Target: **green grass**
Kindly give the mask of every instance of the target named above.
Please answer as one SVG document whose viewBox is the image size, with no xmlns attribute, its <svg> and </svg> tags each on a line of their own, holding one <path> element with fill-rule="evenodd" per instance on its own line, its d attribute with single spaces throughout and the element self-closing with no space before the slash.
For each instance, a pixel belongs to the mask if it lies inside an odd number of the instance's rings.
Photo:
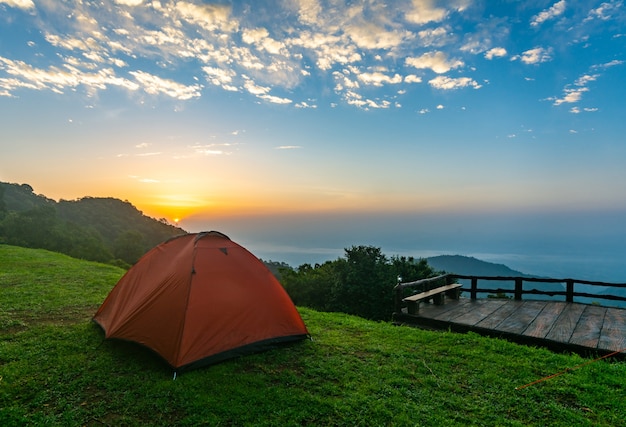
<svg viewBox="0 0 626 427">
<path fill-rule="evenodd" d="M 103 333 L 90 318 L 124 271 L 115 267 L 73 259 L 56 253 L 0 245 L 0 426 L 152 425 L 269 426 L 408 426 L 475 425 L 524 426 L 535 425 L 596 426 L 626 426 L 626 363 L 602 360 L 521 390 L 515 388 L 587 361 L 576 355 L 564 355 L 476 335 L 428 331 L 373 322 L 347 315 L 299 309 L 314 339 L 185 373 L 173 381 L 171 369 L 150 351 L 130 343 L 103 340 Z"/>
</svg>

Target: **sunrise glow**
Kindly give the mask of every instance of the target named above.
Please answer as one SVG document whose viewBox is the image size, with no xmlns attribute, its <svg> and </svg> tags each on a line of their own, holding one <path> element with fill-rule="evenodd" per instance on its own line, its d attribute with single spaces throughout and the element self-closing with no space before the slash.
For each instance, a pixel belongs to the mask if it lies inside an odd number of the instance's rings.
<svg viewBox="0 0 626 427">
<path fill-rule="evenodd" d="M 316 251 L 331 244 L 328 234 L 352 236 L 338 239 L 330 252 L 361 239 L 375 244 L 393 235 L 391 247 L 417 242 L 437 251 L 443 244 L 430 230 L 470 239 L 474 245 L 496 242 L 505 231 L 516 232 L 522 225 L 544 231 L 567 225 L 542 248 L 574 232 L 607 240 L 616 230 L 595 232 L 597 218 L 626 212 L 626 157 L 624 105 L 626 94 L 626 11 L 621 0 L 500 2 L 398 0 L 392 3 L 379 1 L 339 2 L 285 0 L 276 14 L 277 2 L 173 2 L 67 0 L 62 2 L 0 0 L 0 181 L 31 184 L 35 192 L 57 200 L 108 196 L 128 201 L 148 216 L 173 222 L 190 231 L 219 228 L 258 241 L 272 240 L 289 255 L 300 245 L 315 245 Z"/>
</svg>

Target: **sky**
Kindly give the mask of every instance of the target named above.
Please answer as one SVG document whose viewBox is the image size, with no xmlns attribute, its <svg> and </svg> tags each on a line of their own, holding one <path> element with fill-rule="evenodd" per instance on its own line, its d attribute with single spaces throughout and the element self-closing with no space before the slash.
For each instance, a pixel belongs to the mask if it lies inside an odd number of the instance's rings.
<svg viewBox="0 0 626 427">
<path fill-rule="evenodd" d="M 268 257 L 288 257 L 293 262 L 334 256 L 350 245 L 370 244 L 403 254 L 464 253 L 502 259 L 542 254 L 543 259 L 592 248 L 609 248 L 626 256 L 626 166 L 626 84 L 626 8 L 623 0 L 542 1 L 406 0 L 383 1 L 289 0 L 255 1 L 45 0 L 0 0 L 0 182 L 29 183 L 37 193 L 59 201 L 87 197 L 113 197 L 129 201 L 148 216 L 165 219 L 190 231 L 217 229 Z"/>
</svg>

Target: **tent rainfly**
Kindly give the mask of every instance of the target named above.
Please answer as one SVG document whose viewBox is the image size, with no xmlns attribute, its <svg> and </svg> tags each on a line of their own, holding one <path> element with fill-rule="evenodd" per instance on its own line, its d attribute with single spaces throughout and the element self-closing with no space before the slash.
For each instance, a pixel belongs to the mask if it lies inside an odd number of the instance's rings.
<svg viewBox="0 0 626 427">
<path fill-rule="evenodd" d="M 105 331 L 105 337 L 136 342 L 153 350 L 178 372 L 215 363 L 234 357 L 275 347 L 279 343 L 304 339 L 309 335 L 306 326 L 285 290 L 265 265 L 251 253 L 220 232 L 212 231 L 175 237 L 157 246 L 144 255 L 117 283 L 96 313 L 93 319 Z"/>
</svg>

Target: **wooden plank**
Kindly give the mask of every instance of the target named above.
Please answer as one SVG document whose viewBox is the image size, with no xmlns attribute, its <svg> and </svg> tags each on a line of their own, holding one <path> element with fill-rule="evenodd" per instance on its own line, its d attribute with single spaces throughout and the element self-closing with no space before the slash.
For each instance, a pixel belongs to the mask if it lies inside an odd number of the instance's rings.
<svg viewBox="0 0 626 427">
<path fill-rule="evenodd" d="M 517 301 L 505 299 L 476 299 L 463 298 L 459 300 L 450 300 L 447 304 L 440 306 L 428 303 L 422 303 L 422 312 L 415 318 L 421 318 L 425 321 L 437 321 L 441 323 L 436 327 L 448 327 L 455 325 L 482 333 L 489 331 L 508 333 L 512 339 L 516 334 L 525 341 L 534 340 L 541 346 L 547 340 L 564 345 L 607 351 L 626 351 L 626 309 L 613 308 L 558 301 L 545 301 L 535 300 Z"/>
<path fill-rule="evenodd" d="M 465 298 L 457 300 L 450 300 L 444 305 L 427 304 L 423 303 L 421 307 L 420 317 L 422 317 L 439 320 L 448 321 L 457 316 L 459 312 L 463 312 L 467 305 L 471 304 L 471 300 Z"/>
<path fill-rule="evenodd" d="M 567 305 L 565 302 L 554 302 L 546 304 L 542 310 L 523 333 L 524 335 L 538 338 L 542 338 L 546 337 L 556 322 L 559 316 Z"/>
<path fill-rule="evenodd" d="M 573 344 L 579 345 L 590 348 L 597 348 L 604 319 L 607 309 L 606 307 L 591 305 L 587 305 L 581 316 L 569 342 Z"/>
<path fill-rule="evenodd" d="M 473 326 L 480 322 L 484 319 L 491 315 L 497 310 L 505 304 L 506 304 L 507 300 L 501 299 L 480 299 L 478 300 L 469 300 L 472 302 L 466 305 L 463 310 L 457 310 L 457 316 L 450 318 L 450 321 L 461 324 Z"/>
<path fill-rule="evenodd" d="M 546 301 L 533 301 L 525 301 L 509 316 L 495 327 L 499 331 L 521 335 L 536 318 L 543 309 L 547 303 Z"/>
<path fill-rule="evenodd" d="M 599 339 L 598 346 L 599 349 L 614 351 L 626 351 L 626 310 L 614 308 L 608 308 L 604 320 Z"/>
<path fill-rule="evenodd" d="M 574 331 L 585 308 L 585 305 L 579 304 L 567 303 L 567 304 L 548 333 L 545 338 L 556 342 L 569 343 L 569 342 Z"/>
<path fill-rule="evenodd" d="M 476 324 L 477 327 L 495 330 L 497 325 L 501 323 L 505 319 L 508 317 L 521 306 L 523 302 L 511 300 L 502 300 L 506 302 L 499 308 L 495 311 L 489 316 Z"/>
<path fill-rule="evenodd" d="M 462 284 L 450 284 L 419 293 L 414 295 L 409 296 L 404 298 L 403 301 L 408 302 L 416 302 L 433 297 L 434 296 L 446 292 L 462 287 Z"/>
</svg>

